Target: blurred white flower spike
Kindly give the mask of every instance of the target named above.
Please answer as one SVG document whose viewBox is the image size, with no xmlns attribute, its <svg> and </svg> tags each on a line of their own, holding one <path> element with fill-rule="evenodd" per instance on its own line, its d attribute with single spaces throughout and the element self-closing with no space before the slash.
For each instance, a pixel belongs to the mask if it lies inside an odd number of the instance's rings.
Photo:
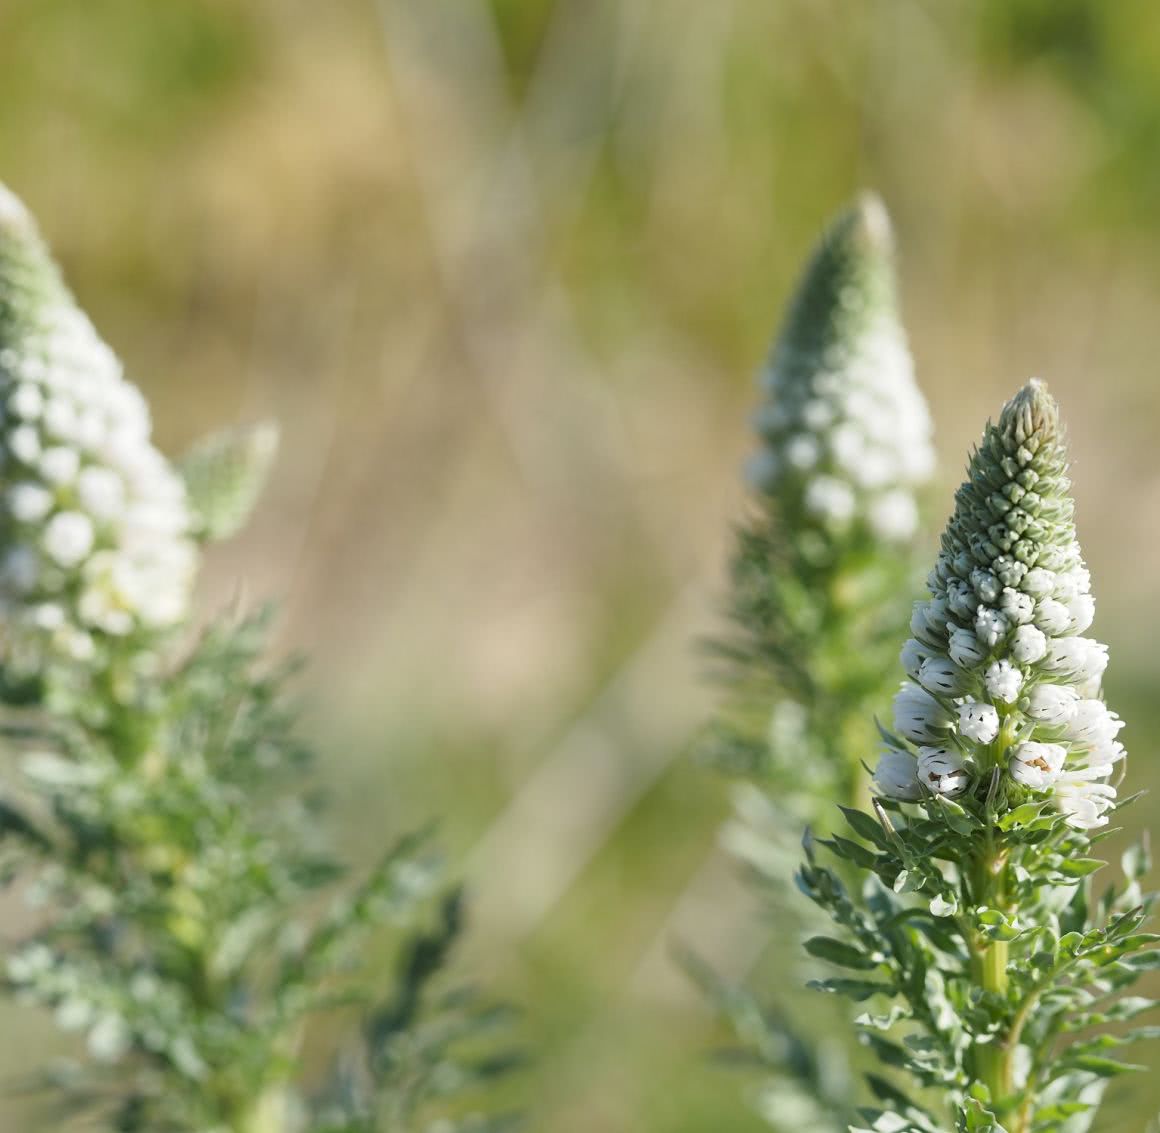
<svg viewBox="0 0 1160 1133">
<path fill-rule="evenodd" d="M 1103 704 L 1099 683 L 1107 662 L 1107 647 L 1082 635 L 1095 616 L 1089 576 L 1076 541 L 1063 435 L 1056 405 L 1041 382 L 1033 380 L 1005 407 L 997 426 L 989 426 L 971 462 L 929 583 L 931 599 L 918 604 L 901 660 L 918 682 L 907 681 L 896 699 L 895 730 L 907 741 L 922 743 L 953 714 L 949 729 L 973 773 L 976 791 L 987 792 L 990 773 L 998 767 L 1007 783 L 1003 793 L 1014 806 L 1023 800 L 1020 792 L 1050 793 L 1070 824 L 1083 830 L 1106 825 L 1117 794 L 1108 781 L 1125 751 L 1116 738 L 1123 722 Z M 900 750 L 890 750 L 888 769 L 876 778 L 881 791 L 896 798 L 911 798 L 910 790 L 898 791 Z M 949 660 L 955 672 L 953 680 L 943 666 Z"/>
<path fill-rule="evenodd" d="M 819 244 L 795 296 L 761 382 L 766 399 L 753 419 L 762 444 L 748 465 L 748 479 L 755 488 L 777 498 L 788 519 L 819 531 L 826 539 L 847 539 L 863 532 L 875 540 L 894 543 L 910 541 L 919 525 L 916 491 L 930 479 L 934 464 L 929 411 L 915 381 L 912 361 L 898 313 L 891 225 L 886 209 L 876 196 L 867 194 L 833 223 Z"/>
<path fill-rule="evenodd" d="M 121 365 L 73 300 L 28 211 L 12 193 L 0 185 L 0 536 L 3 546 L 0 564 L 0 660 L 10 679 L 38 676 L 54 663 L 91 660 L 105 646 L 141 635 L 152 635 L 181 621 L 186 614 L 198 560 L 183 481 L 151 442 L 149 411 L 139 391 L 123 377 Z"/>
</svg>

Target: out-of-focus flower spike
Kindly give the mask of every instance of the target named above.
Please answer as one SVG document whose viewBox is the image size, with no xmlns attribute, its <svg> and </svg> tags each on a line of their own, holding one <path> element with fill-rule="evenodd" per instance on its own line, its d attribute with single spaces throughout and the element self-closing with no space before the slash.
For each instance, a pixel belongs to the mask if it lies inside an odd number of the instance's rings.
<svg viewBox="0 0 1160 1133">
<path fill-rule="evenodd" d="M 884 205 L 875 195 L 865 194 L 829 227 L 806 270 L 761 381 L 766 398 L 754 418 L 762 446 L 748 464 L 752 485 L 775 499 L 794 522 L 815 528 L 831 539 L 867 534 L 878 541 L 901 542 L 913 537 L 919 519 L 914 491 L 929 479 L 934 464 L 929 413 L 914 379 L 913 366 L 899 318 L 891 225 Z"/>
<path fill-rule="evenodd" d="M 150 417 L 139 391 L 122 377 L 121 365 L 73 299 L 24 205 L 9 191 L 0 186 L 0 544 L 0 662 L 11 677 L 41 674 L 55 661 L 90 661 L 105 642 L 158 631 L 179 622 L 185 615 L 197 561 L 183 483 L 150 440 Z"/>
</svg>

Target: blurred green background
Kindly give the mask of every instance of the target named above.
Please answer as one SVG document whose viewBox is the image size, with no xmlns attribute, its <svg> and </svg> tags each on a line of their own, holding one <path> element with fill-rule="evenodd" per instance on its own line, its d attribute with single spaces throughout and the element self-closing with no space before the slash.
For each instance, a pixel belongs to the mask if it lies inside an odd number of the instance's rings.
<svg viewBox="0 0 1160 1133">
<path fill-rule="evenodd" d="M 210 609 L 243 597 L 284 596 L 283 647 L 310 650 L 311 728 L 323 746 L 337 836 L 358 856 L 435 813 L 475 892 L 475 931 L 460 966 L 527 1006 L 526 1032 L 539 1066 L 521 1085 L 534 1130 L 598 1133 L 758 1130 L 737 1078 L 705 1058 L 725 1038 L 669 957 L 672 941 L 690 942 L 727 973 L 764 965 L 775 983 L 789 982 L 757 913 L 715 845 L 726 787 L 687 759 L 688 740 L 710 706 L 692 640 L 713 630 L 756 370 L 795 272 L 826 217 L 864 185 L 884 193 L 899 228 L 904 305 L 943 460 L 935 527 L 982 422 L 1032 373 L 1048 378 L 1071 424 L 1079 524 L 1101 603 L 1096 628 L 1112 648 L 1108 699 L 1127 718 L 1134 787 L 1156 781 L 1149 736 L 1159 725 L 1160 472 L 1155 433 L 1160 417 L 1160 6 L 1144 0 L 100 0 L 2 0 L 0 4 L 0 175 L 36 210 L 80 297 L 153 403 L 160 442 L 171 453 L 222 422 L 275 416 L 286 438 L 273 489 L 248 534 L 215 554 L 204 584 Z M 4 1078 L 27 1068 L 56 1042 L 46 1021 L 8 1007 L 0 1017 Z M 1119 1083 L 1101 1129 L 1140 1129 L 1160 1105 L 1160 1076 Z M 1144 800 L 1131 819 L 1148 824 L 1157 804 Z M 10 1107 L 0 1128 L 26 1128 Z M 4 909 L 6 936 L 23 914 Z"/>
</svg>

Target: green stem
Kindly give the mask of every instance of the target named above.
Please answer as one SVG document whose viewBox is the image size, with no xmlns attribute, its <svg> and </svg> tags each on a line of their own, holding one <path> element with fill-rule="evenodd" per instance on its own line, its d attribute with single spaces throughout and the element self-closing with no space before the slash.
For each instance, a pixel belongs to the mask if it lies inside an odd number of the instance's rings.
<svg viewBox="0 0 1160 1133">
<path fill-rule="evenodd" d="M 987 1086 L 994 1105 L 999 1106 L 1014 1092 L 1013 1046 L 1010 1033 L 1002 1033 L 994 1041 L 976 1047 L 976 1072 L 980 1081 Z M 996 848 L 993 830 L 988 832 L 986 849 L 974 873 L 974 899 L 976 903 L 1006 912 L 1003 854 Z M 980 938 L 976 943 L 977 973 L 982 989 L 1005 1000 L 1008 993 L 1009 944 L 1005 941 L 989 941 Z"/>
<path fill-rule="evenodd" d="M 1000 1040 L 977 1047 L 977 1069 L 980 1080 L 988 1087 L 993 1102 L 997 1104 L 1011 1094 L 1013 1087 L 1012 1069 L 1008 1036 L 1002 1036 Z M 984 990 L 1006 997 L 1008 984 L 1007 975 L 1009 952 L 1008 943 L 995 941 L 988 944 L 981 956 L 981 982 Z"/>
</svg>

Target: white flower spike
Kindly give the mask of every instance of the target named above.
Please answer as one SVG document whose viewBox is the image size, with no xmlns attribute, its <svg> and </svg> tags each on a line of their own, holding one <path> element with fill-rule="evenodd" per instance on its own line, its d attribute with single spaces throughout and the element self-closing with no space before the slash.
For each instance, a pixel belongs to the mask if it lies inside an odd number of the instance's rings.
<svg viewBox="0 0 1160 1133">
<path fill-rule="evenodd" d="M 903 649 L 907 672 L 917 684 L 907 683 L 895 701 L 895 731 L 917 746 L 937 742 L 950 730 L 958 734 L 979 771 L 977 790 L 986 790 L 985 773 L 996 767 L 1020 790 L 1050 793 L 1071 825 L 1087 829 L 1106 824 L 1116 791 L 1106 780 L 1124 752 L 1116 737 L 1123 723 L 1104 706 L 1097 686 L 1107 664 L 1107 646 L 1081 635 L 1092 623 L 1095 608 L 1075 534 L 1063 439 L 1055 404 L 1040 381 L 1031 381 L 1005 408 L 997 426 L 989 426 L 974 456 L 943 539 L 942 552 L 930 580 L 931 600 L 916 605 L 912 628 L 916 638 Z M 889 796 L 890 775 L 879 775 L 876 783 Z"/>
<path fill-rule="evenodd" d="M 3 612 L 0 659 L 9 673 L 19 676 L 41 673 L 55 659 L 88 657 L 96 641 L 167 629 L 185 615 L 197 560 L 182 481 L 150 441 L 149 411 L 137 390 L 123 378 L 119 362 L 74 302 L 25 208 L 10 192 L 0 188 L 0 534 L 7 549 L 0 579 L 0 606 Z M 48 607 L 59 615 L 47 620 L 38 613 Z"/>
<path fill-rule="evenodd" d="M 929 413 L 914 379 L 913 366 L 899 319 L 893 269 L 893 241 L 888 214 L 879 199 L 868 194 L 829 228 L 808 268 L 761 383 L 768 399 L 753 419 L 763 446 L 749 463 L 749 478 L 757 489 L 784 500 L 788 513 L 830 538 L 862 533 L 886 543 L 905 543 L 914 536 L 919 519 L 915 493 L 930 477 L 934 464 Z"/>
</svg>

